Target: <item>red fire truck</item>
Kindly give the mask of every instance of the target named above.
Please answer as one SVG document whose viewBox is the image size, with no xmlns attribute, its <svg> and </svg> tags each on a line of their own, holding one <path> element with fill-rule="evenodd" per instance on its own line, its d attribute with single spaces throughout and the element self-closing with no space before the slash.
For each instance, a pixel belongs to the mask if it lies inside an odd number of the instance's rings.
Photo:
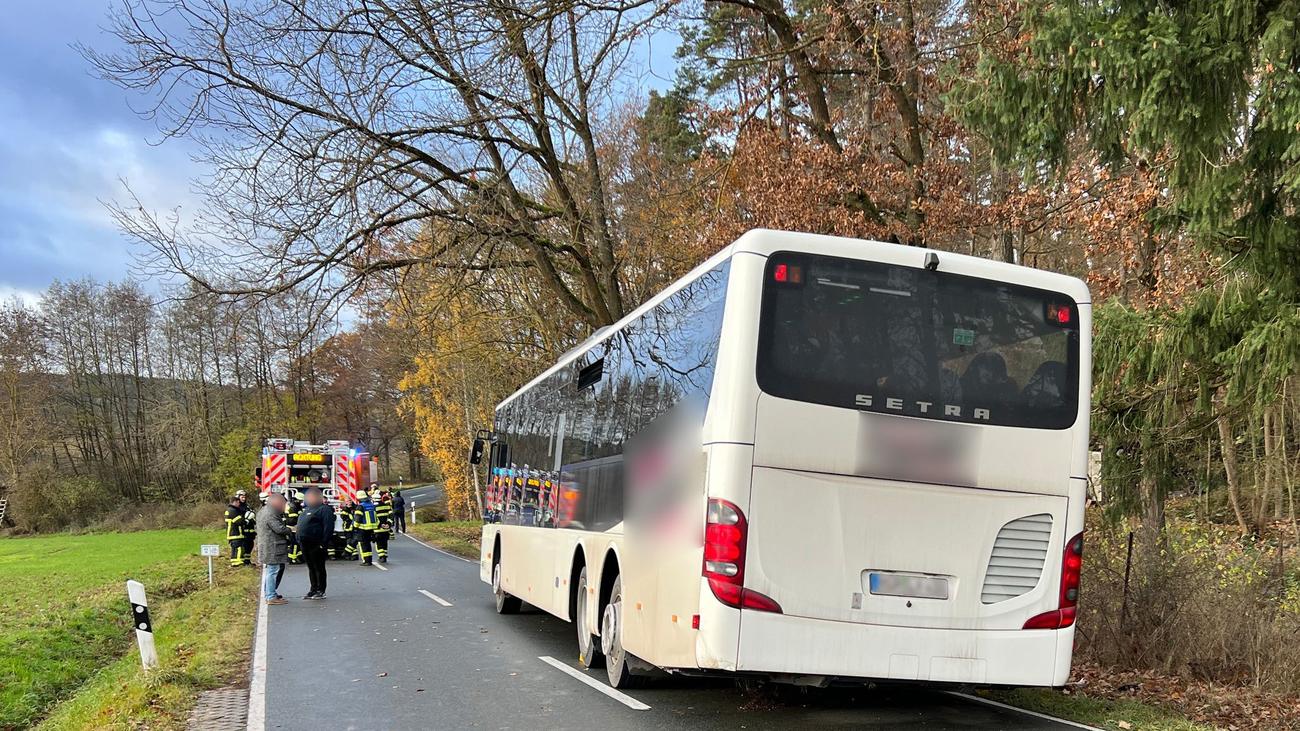
<svg viewBox="0 0 1300 731">
<path fill-rule="evenodd" d="M 377 464 L 363 447 L 354 447 L 346 440 L 331 440 L 318 444 L 284 438 L 266 439 L 263 450 L 260 467 L 256 470 L 259 490 L 263 494 L 278 492 L 287 496 L 297 496 L 308 487 L 319 487 L 325 499 L 336 511 L 336 538 L 342 538 L 342 515 L 341 506 L 353 500 L 358 490 L 367 489 L 370 484 L 377 481 Z"/>
</svg>

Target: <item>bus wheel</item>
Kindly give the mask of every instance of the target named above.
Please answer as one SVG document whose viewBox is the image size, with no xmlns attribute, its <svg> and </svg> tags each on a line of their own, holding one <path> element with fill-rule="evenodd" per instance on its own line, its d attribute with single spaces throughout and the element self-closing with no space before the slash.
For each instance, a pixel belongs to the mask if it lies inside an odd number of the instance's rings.
<svg viewBox="0 0 1300 731">
<path fill-rule="evenodd" d="M 495 606 L 497 614 L 515 614 L 519 612 L 522 604 L 520 599 L 509 594 L 502 587 L 501 562 L 498 554 L 493 566 L 492 587 L 495 598 Z"/>
<path fill-rule="evenodd" d="M 602 614 L 602 630 L 601 639 L 602 649 L 606 657 L 606 668 L 610 685 L 616 688 L 630 688 L 640 686 L 644 678 L 633 674 L 630 669 L 629 656 L 623 645 L 623 605 L 621 591 L 621 577 L 616 577 L 611 592 L 610 598 Z"/>
<path fill-rule="evenodd" d="M 588 610 L 590 599 L 587 569 L 584 565 L 580 572 L 575 585 L 575 615 L 573 619 L 577 634 L 579 661 L 580 665 L 587 668 L 600 668 L 603 658 L 600 649 L 588 620 Z"/>
</svg>

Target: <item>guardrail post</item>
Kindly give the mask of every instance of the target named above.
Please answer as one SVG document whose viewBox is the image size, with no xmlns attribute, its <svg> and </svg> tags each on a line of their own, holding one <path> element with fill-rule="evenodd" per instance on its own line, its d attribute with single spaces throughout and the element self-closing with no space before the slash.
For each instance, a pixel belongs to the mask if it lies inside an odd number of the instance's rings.
<svg viewBox="0 0 1300 731">
<path fill-rule="evenodd" d="M 147 671 L 155 668 L 158 664 L 158 658 L 145 590 L 140 582 L 130 579 L 126 584 L 131 608 L 132 620 L 140 652 L 143 669 Z"/>
</svg>

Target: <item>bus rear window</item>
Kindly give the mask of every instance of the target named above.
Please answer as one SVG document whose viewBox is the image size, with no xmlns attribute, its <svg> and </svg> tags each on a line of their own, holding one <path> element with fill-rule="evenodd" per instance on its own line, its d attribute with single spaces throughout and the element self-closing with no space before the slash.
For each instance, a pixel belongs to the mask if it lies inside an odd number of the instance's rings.
<svg viewBox="0 0 1300 731">
<path fill-rule="evenodd" d="M 784 398 L 866 411 L 933 419 L 1020 427 L 1064 429 L 1076 422 L 1078 398 L 1078 310 L 1070 297 L 1049 291 L 983 279 L 860 260 L 779 252 L 770 258 L 766 267 L 757 368 L 758 383 L 765 393 Z"/>
</svg>

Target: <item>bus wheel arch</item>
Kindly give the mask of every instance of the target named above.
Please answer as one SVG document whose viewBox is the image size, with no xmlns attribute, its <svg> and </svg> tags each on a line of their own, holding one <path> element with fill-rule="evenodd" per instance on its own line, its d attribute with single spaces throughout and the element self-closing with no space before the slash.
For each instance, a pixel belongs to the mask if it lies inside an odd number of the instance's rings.
<svg viewBox="0 0 1300 731">
<path fill-rule="evenodd" d="M 496 612 L 500 614 L 516 614 L 521 610 L 522 600 L 506 592 L 503 588 L 501 539 L 499 531 L 495 537 L 492 558 L 492 587 L 494 595 Z"/>
</svg>

